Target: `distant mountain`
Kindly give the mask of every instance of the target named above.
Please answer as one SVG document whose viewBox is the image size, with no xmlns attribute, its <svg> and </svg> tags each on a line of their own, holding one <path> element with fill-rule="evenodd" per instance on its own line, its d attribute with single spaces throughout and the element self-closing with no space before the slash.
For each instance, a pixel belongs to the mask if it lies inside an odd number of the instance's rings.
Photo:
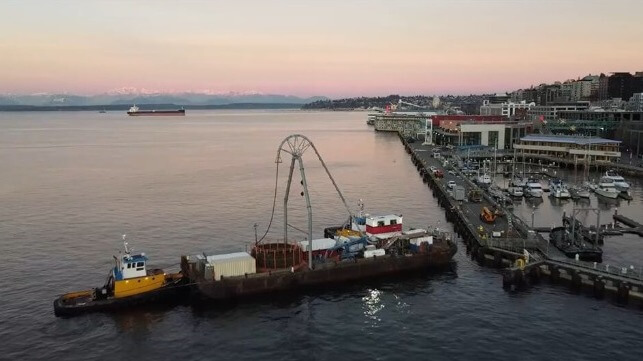
<svg viewBox="0 0 643 361">
<path fill-rule="evenodd" d="M 269 94 L 263 94 L 255 92 L 235 93 L 223 93 L 215 94 L 206 92 L 202 93 L 158 93 L 147 91 L 138 91 L 127 88 L 98 95 L 87 96 L 67 94 L 0 95 L 0 105 L 37 106 L 85 106 L 108 105 L 155 104 L 173 104 L 183 106 L 202 106 L 209 105 L 248 104 L 252 103 L 259 104 L 305 104 L 329 98 L 319 96 L 306 98 L 287 95 Z"/>
</svg>

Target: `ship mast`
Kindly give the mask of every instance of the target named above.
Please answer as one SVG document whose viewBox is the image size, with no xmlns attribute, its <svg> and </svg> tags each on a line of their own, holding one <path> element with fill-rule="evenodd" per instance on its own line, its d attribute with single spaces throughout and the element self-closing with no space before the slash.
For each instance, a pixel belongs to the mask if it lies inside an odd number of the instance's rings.
<svg viewBox="0 0 643 361">
<path fill-rule="evenodd" d="M 291 155 L 291 160 L 286 190 L 284 197 L 284 244 L 288 239 L 288 204 L 290 188 L 295 165 L 296 161 L 298 163 L 302 179 L 302 183 L 304 190 L 303 194 L 306 200 L 308 220 L 308 258 L 309 268 L 313 269 L 312 256 L 312 243 L 313 239 L 312 222 L 312 209 L 305 172 L 302 156 L 309 147 L 314 151 L 332 183 L 347 211 L 352 220 L 353 215 L 348 206 L 344 197 L 327 167 L 321 156 L 312 142 L 305 136 L 299 134 L 295 134 L 289 136 L 283 140 L 278 149 L 276 163 L 282 163 L 281 153 L 285 152 Z"/>
</svg>

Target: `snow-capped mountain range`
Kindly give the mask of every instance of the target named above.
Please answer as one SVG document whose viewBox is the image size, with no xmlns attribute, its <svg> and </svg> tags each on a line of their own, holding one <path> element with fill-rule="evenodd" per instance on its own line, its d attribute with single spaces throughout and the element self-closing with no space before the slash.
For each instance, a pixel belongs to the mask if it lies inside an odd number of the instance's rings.
<svg viewBox="0 0 643 361">
<path fill-rule="evenodd" d="M 147 89 L 139 89 L 131 87 L 114 89 L 102 94 L 88 95 L 41 93 L 24 95 L 20 94 L 0 94 L 0 105 L 58 106 L 82 106 L 140 104 L 173 104 L 186 106 L 193 105 L 221 105 L 243 103 L 249 103 L 270 104 L 277 103 L 304 104 L 319 100 L 325 100 L 329 98 L 318 96 L 305 98 L 296 96 L 275 94 L 265 94 L 257 91 L 225 92 L 206 90 L 175 92 L 164 92 Z"/>
</svg>

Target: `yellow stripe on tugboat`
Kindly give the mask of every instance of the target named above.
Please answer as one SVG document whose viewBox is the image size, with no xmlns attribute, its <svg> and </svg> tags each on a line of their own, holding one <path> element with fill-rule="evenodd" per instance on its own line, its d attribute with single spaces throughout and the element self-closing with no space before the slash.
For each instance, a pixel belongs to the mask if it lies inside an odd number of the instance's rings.
<svg viewBox="0 0 643 361">
<path fill-rule="evenodd" d="M 130 296 L 155 290 L 161 288 L 165 282 L 165 276 L 162 274 L 158 275 L 133 278 L 114 282 L 114 297 L 118 298 Z"/>
</svg>

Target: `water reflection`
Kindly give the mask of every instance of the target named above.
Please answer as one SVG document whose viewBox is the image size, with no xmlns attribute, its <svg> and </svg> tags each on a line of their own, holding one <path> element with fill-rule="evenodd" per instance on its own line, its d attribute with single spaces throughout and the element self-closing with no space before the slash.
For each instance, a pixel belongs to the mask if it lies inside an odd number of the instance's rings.
<svg viewBox="0 0 643 361">
<path fill-rule="evenodd" d="M 383 304 L 381 299 L 382 293 L 379 289 L 369 289 L 367 295 L 362 298 L 363 303 L 364 313 L 367 319 L 367 323 L 370 323 L 372 327 L 376 327 L 381 320 L 378 313 L 384 309 L 385 305 Z"/>
<path fill-rule="evenodd" d="M 142 312 L 139 310 L 135 310 L 131 312 L 117 313 L 109 315 L 114 320 L 116 328 L 121 332 L 135 334 L 147 334 L 150 330 L 154 329 L 154 326 L 163 320 L 167 310 L 160 309 L 153 312 Z"/>
</svg>

